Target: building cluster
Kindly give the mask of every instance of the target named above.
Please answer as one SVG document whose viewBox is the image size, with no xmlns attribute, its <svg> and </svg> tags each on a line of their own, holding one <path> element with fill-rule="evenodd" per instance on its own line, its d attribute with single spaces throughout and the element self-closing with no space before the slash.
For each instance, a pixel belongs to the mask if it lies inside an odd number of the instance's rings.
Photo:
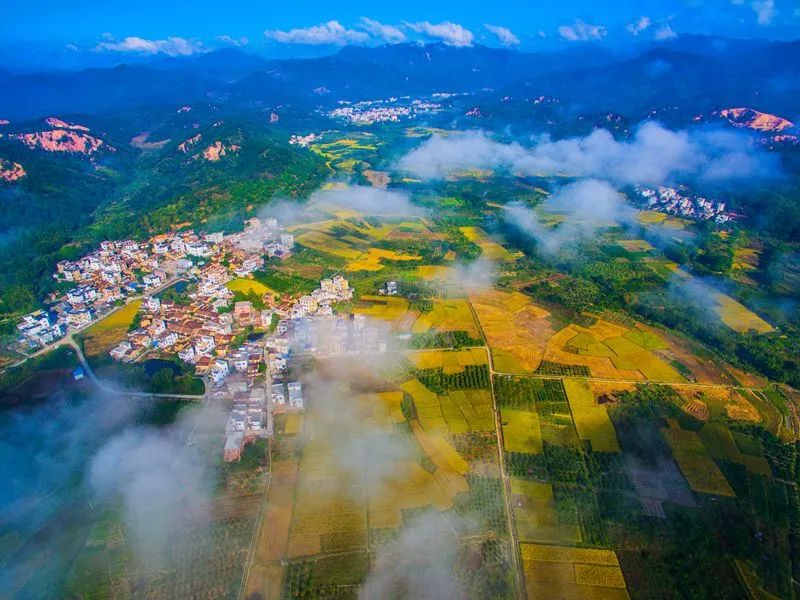
<svg viewBox="0 0 800 600">
<path fill-rule="evenodd" d="M 737 217 L 734 213 L 726 212 L 725 202 L 716 202 L 703 197 L 690 194 L 687 189 L 661 186 L 657 188 L 641 187 L 636 189 L 648 209 L 667 213 L 698 220 L 713 220 L 718 223 L 725 223 Z"/>
<path fill-rule="evenodd" d="M 268 400 L 265 390 L 260 384 L 248 389 L 246 385 L 233 391 L 233 405 L 228 416 L 223 454 L 223 458 L 227 463 L 239 460 L 245 445 L 252 442 L 270 435 L 271 417 L 269 413 Z"/>
<path fill-rule="evenodd" d="M 306 295 L 263 295 L 262 305 L 250 300 L 238 301 L 228 285 L 234 278 L 245 278 L 264 267 L 266 257 L 286 258 L 294 247 L 293 235 L 280 227 L 274 218 L 248 219 L 242 231 L 225 235 L 221 233 L 199 234 L 189 231 L 157 235 L 145 241 L 104 241 L 98 249 L 77 260 L 59 262 L 54 278 L 67 290 L 52 296 L 49 310 L 40 310 L 25 316 L 17 326 L 24 340 L 33 347 L 47 347 L 73 329 L 88 325 L 128 301 L 142 299 L 133 327 L 122 341 L 109 351 L 112 359 L 132 363 L 145 357 L 177 357 L 208 382 L 210 394 L 232 400 L 225 435 L 224 460 L 238 460 L 247 444 L 272 433 L 272 413 L 304 409 L 303 385 L 291 376 L 291 358 L 297 352 L 333 353 L 386 350 L 386 334 L 368 326 L 363 315 L 341 316 L 334 313 L 333 304 L 352 300 L 354 291 L 342 275 L 321 280 L 318 288 Z M 177 296 L 160 294 L 171 284 L 187 286 Z"/>
<path fill-rule="evenodd" d="M 384 122 L 398 122 L 404 119 L 412 119 L 422 113 L 436 112 L 442 109 L 442 105 L 438 103 L 416 99 L 412 100 L 408 97 L 397 98 L 393 97 L 383 100 L 362 101 L 353 103 L 346 101 L 339 101 L 340 106 L 327 113 L 332 118 L 343 119 L 353 124 L 360 125 L 369 125 Z"/>
<path fill-rule="evenodd" d="M 319 138 L 318 134 L 311 133 L 305 136 L 301 135 L 291 135 L 289 141 L 289 145 L 296 145 L 303 148 L 307 147 Z"/>
<path fill-rule="evenodd" d="M 225 235 L 220 232 L 204 234 L 187 231 L 156 235 L 145 241 L 126 240 L 101 242 L 98 249 L 76 260 L 59 262 L 53 277 L 65 292 L 52 294 L 49 311 L 37 311 L 25 316 L 18 325 L 21 344 L 31 348 L 41 348 L 64 336 L 69 329 L 82 329 L 133 297 L 153 294 L 180 278 L 193 278 L 199 280 L 196 301 L 192 308 L 200 315 L 205 310 L 226 307 L 233 295 L 224 285 L 235 277 L 245 277 L 265 266 L 264 255 L 284 259 L 290 255 L 294 246 L 294 236 L 282 229 L 274 218 L 262 220 L 254 218 L 246 222 L 243 231 Z M 127 340 L 131 347 L 124 350 L 124 344 L 115 350 L 120 359 L 132 360 L 150 346 L 166 347 L 174 337 L 171 329 L 159 330 L 159 323 L 165 319 L 157 319 L 152 328 L 144 332 L 138 331 Z M 182 315 L 177 321 L 193 321 L 197 319 Z"/>
</svg>

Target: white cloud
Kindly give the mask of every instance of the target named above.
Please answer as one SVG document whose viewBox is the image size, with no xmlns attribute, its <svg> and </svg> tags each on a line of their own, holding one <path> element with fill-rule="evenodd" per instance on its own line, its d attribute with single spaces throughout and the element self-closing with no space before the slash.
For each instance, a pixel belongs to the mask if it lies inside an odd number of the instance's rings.
<svg viewBox="0 0 800 600">
<path fill-rule="evenodd" d="M 576 20 L 574 24 L 570 25 L 562 25 L 557 29 L 562 39 L 569 41 L 580 41 L 599 40 L 604 38 L 607 34 L 606 28 L 600 25 L 587 24 L 581 20 Z"/>
<path fill-rule="evenodd" d="M 339 207 L 349 208 L 372 215 L 422 215 L 425 211 L 412 203 L 408 195 L 403 192 L 381 189 L 368 186 L 349 185 L 325 190 L 318 190 L 311 195 L 309 205 L 317 204 L 328 204 Z"/>
<path fill-rule="evenodd" d="M 473 33 L 469 30 L 458 24 L 447 21 L 436 24 L 433 24 L 427 21 L 412 23 L 405 23 L 407 27 L 417 33 L 422 34 L 427 37 L 441 40 L 447 45 L 457 47 L 468 47 L 472 45 L 474 38 Z"/>
<path fill-rule="evenodd" d="M 555 191 L 539 208 L 540 212 L 536 212 L 520 202 L 512 202 L 505 207 L 511 223 L 530 236 L 536 239 L 541 249 L 548 253 L 556 253 L 564 246 L 594 236 L 597 231 L 606 227 L 634 222 L 634 211 L 621 194 L 608 183 L 595 179 L 586 179 L 568 185 Z M 566 218 L 555 228 L 551 225 L 541 212 L 552 212 Z"/>
<path fill-rule="evenodd" d="M 777 170 L 774 157 L 752 147 L 743 135 L 719 131 L 672 131 L 650 121 L 641 126 L 630 140 L 619 141 L 608 131 L 599 129 L 584 137 L 553 141 L 547 137 L 541 137 L 531 149 L 516 143 L 498 143 L 482 132 L 472 132 L 446 137 L 434 136 L 399 160 L 396 168 L 426 179 L 441 179 L 453 172 L 472 168 L 503 169 L 528 175 L 547 174 L 562 174 L 574 177 L 593 177 L 621 184 L 659 184 L 680 177 L 697 177 L 709 180 L 741 178 L 773 175 Z"/>
<path fill-rule="evenodd" d="M 485 28 L 497 37 L 502 44 L 508 46 L 520 45 L 520 40 L 509 28 L 497 25 L 485 24 Z"/>
<path fill-rule="evenodd" d="M 676 38 L 677 34 L 671 27 L 668 23 L 659 27 L 654 34 L 654 39 L 661 41 Z"/>
<path fill-rule="evenodd" d="M 628 24 L 626 28 L 628 32 L 632 35 L 637 36 L 651 26 L 651 22 L 650 18 L 646 16 L 643 16 L 638 19 L 632 23 Z"/>
<path fill-rule="evenodd" d="M 337 20 L 332 20 L 325 23 L 305 28 L 294 28 L 287 31 L 277 30 L 265 30 L 265 36 L 282 43 L 312 45 L 341 45 L 366 43 L 370 37 L 366 32 L 345 28 Z"/>
<path fill-rule="evenodd" d="M 120 41 L 115 41 L 107 38 L 96 46 L 97 50 L 155 55 L 156 54 L 164 54 L 170 56 L 185 56 L 204 51 L 201 44 L 179 37 L 171 37 L 161 40 L 151 40 L 135 36 L 129 36 Z"/>
<path fill-rule="evenodd" d="M 751 5 L 752 9 L 755 11 L 759 25 L 767 25 L 771 24 L 777 14 L 777 11 L 774 0 L 754 0 Z"/>
<path fill-rule="evenodd" d="M 217 37 L 217 40 L 229 45 L 236 47 L 241 47 L 246 46 L 249 42 L 248 38 L 243 36 L 238 38 L 235 38 L 228 35 L 222 35 Z"/>
<path fill-rule="evenodd" d="M 381 22 L 363 16 L 361 19 L 362 28 L 372 36 L 390 44 L 402 42 L 406 40 L 406 35 L 401 29 L 395 26 L 381 23 Z"/>
</svg>

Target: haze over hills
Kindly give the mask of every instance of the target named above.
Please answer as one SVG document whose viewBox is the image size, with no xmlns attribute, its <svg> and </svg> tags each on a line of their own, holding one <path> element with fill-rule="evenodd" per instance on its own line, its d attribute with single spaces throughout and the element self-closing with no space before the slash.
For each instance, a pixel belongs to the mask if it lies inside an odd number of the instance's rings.
<svg viewBox="0 0 800 600">
<path fill-rule="evenodd" d="M 800 42 L 750 41 L 742 45 L 738 41 L 692 36 L 649 47 L 645 46 L 623 52 L 596 48 L 569 49 L 544 53 L 529 53 L 478 46 L 456 48 L 440 44 L 401 44 L 375 48 L 347 47 L 330 56 L 307 59 L 269 60 L 231 48 L 188 57 L 159 59 L 139 64 L 71 72 L 20 74 L 0 72 L 0 83 L 16 92 L 0 99 L 0 113 L 6 118 L 20 120 L 55 113 L 99 112 L 115 108 L 157 104 L 165 101 L 186 103 L 214 99 L 235 103 L 264 102 L 275 104 L 292 101 L 311 105 L 325 100 L 323 90 L 331 97 L 358 100 L 388 95 L 427 94 L 439 91 L 477 93 L 492 89 L 503 95 L 551 95 L 573 103 L 585 111 L 605 110 L 642 115 L 661 104 L 706 110 L 720 109 L 732 104 L 752 104 L 766 112 L 797 112 L 792 100 L 799 87 Z"/>
</svg>

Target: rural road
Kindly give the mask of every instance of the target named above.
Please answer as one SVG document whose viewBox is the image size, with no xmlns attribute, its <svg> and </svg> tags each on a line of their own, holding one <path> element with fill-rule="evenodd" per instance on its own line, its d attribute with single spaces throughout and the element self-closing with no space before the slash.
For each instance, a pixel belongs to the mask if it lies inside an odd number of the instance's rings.
<svg viewBox="0 0 800 600">
<path fill-rule="evenodd" d="M 126 306 L 133 301 L 143 298 L 145 295 L 140 295 L 128 297 L 123 305 L 115 307 L 111 310 L 107 311 L 88 324 L 70 331 L 63 337 L 29 355 L 25 358 L 5 368 L 7 369 L 20 366 L 28 360 L 66 345 L 70 346 L 76 353 L 79 361 L 91 383 L 101 390 L 107 393 L 127 396 L 140 397 L 182 399 L 193 400 L 201 400 L 207 397 L 208 391 L 201 395 L 152 393 L 124 389 L 114 386 L 98 377 L 87 360 L 79 344 L 75 340 L 76 335 L 91 327 L 103 319 Z M 183 277 L 176 277 L 169 280 L 160 286 L 149 291 L 146 295 L 150 296 L 158 293 L 184 279 Z"/>
</svg>

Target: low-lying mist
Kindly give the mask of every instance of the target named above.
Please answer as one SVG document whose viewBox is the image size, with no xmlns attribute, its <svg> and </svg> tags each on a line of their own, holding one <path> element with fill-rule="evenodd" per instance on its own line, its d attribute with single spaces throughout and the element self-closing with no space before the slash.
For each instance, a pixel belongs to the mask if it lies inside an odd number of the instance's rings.
<svg viewBox="0 0 800 600">
<path fill-rule="evenodd" d="M 535 139 L 531 148 L 517 142 L 507 143 L 496 142 L 486 131 L 471 131 L 445 137 L 435 135 L 400 159 L 395 167 L 426 179 L 442 179 L 452 172 L 471 168 L 490 169 L 504 169 L 523 175 L 560 175 L 605 179 L 619 185 L 646 184 L 654 185 L 671 182 L 678 178 L 707 181 L 740 180 L 777 176 L 781 171 L 776 158 L 754 145 L 746 135 L 725 130 L 700 128 L 680 131 L 670 130 L 655 122 L 644 122 L 629 140 L 618 140 L 607 130 L 597 129 L 587 136 L 554 141 L 548 135 Z"/>
</svg>

